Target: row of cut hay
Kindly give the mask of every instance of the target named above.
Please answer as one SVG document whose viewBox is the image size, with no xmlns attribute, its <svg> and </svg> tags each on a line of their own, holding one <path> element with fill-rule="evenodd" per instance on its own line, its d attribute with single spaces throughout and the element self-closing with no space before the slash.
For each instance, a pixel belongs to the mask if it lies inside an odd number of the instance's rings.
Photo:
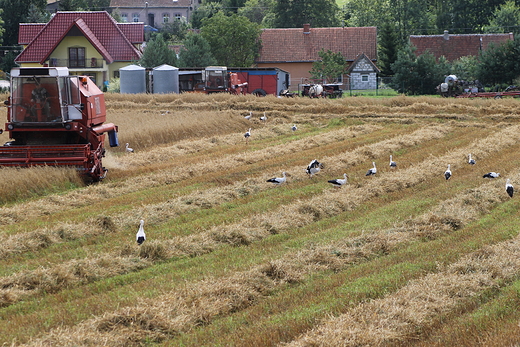
<svg viewBox="0 0 520 347">
<path fill-rule="evenodd" d="M 152 241 L 148 242 L 140 248 L 139 256 L 150 259 L 165 259 L 182 256 L 194 256 L 210 252 L 223 245 L 231 244 L 234 245 L 246 245 L 268 236 L 272 233 L 279 232 L 282 228 L 286 230 L 290 228 L 298 227 L 310 223 L 314 220 L 323 218 L 324 215 L 333 215 L 339 213 L 338 211 L 322 213 L 319 208 L 311 208 L 309 204 L 302 206 L 302 202 L 297 202 L 295 207 L 284 207 L 284 209 L 296 210 L 300 217 L 304 215 L 310 215 L 311 219 L 297 218 L 300 221 L 289 220 L 287 225 L 283 226 L 270 224 L 265 222 L 256 225 L 262 226 L 254 228 L 240 223 L 222 228 L 222 226 L 216 227 L 209 231 L 197 235 L 193 235 L 186 237 L 178 237 L 163 241 Z M 487 197 L 483 202 L 490 204 L 498 198 L 493 198 L 494 194 L 500 196 L 495 189 L 492 194 Z M 477 195 L 486 197 L 488 192 L 482 191 Z M 465 196 L 463 200 L 466 204 L 470 200 L 470 196 Z M 159 209 L 161 218 L 164 218 L 164 209 Z M 441 221 L 452 220 L 447 217 L 439 217 Z M 425 224 L 431 223 L 433 218 L 429 218 Z M 454 205 L 451 202 L 443 205 L 445 206 Z M 409 136 L 412 137 L 417 136 L 417 132 Z M 123 250 L 124 256 L 130 255 Z M 402 143 L 403 137 L 397 137 Z M 357 196 L 357 192 L 351 194 Z M 360 191 L 363 189 L 359 188 L 356 190 Z M 481 205 L 478 209 L 482 210 Z M 473 204 L 476 206 L 480 204 Z"/>
<path fill-rule="evenodd" d="M 111 218 L 106 216 L 102 216 L 89 219 L 84 223 L 72 223 L 62 222 L 51 228 L 44 228 L 31 231 L 22 232 L 4 237 L 3 241 L 0 244 L 0 258 L 5 259 L 28 252 L 34 252 L 39 250 L 48 248 L 54 245 L 81 239 L 118 232 L 118 228 L 113 222 Z"/>
<path fill-rule="evenodd" d="M 259 265 L 248 271 L 236 273 L 226 278 L 210 279 L 187 284 L 184 288 L 118 311 L 84 322 L 73 328 L 57 329 L 51 332 L 48 337 L 33 341 L 32 346 L 38 346 L 44 343 L 62 344 L 73 336 L 81 341 L 89 341 L 84 346 L 94 346 L 96 335 L 104 340 L 107 346 L 120 346 L 138 344 L 143 341 L 148 340 L 159 342 L 179 333 L 188 331 L 195 326 L 209 324 L 215 317 L 229 314 L 253 305 L 263 297 L 270 295 L 278 288 L 287 283 L 296 283 L 313 273 L 330 269 L 339 271 L 352 264 L 379 255 L 391 252 L 395 247 L 422 235 L 424 227 L 443 233 L 454 229 L 453 225 L 446 225 L 442 202 L 433 210 L 441 212 L 434 221 L 432 217 L 436 212 L 429 213 L 392 231 L 383 231 L 350 239 L 341 240 L 327 245 L 302 250 L 294 254 L 287 254 L 282 258 Z M 460 220 L 463 224 L 485 212 L 504 199 L 497 199 L 498 190 L 493 183 L 489 182 L 470 192 L 464 192 L 449 200 L 450 205 L 459 205 L 459 210 L 465 209 L 463 201 L 474 198 L 475 211 L 475 215 L 465 215 L 468 219 Z M 457 219 L 461 214 L 453 207 L 451 219 Z M 475 199 L 474 191 L 482 192 L 481 198 Z M 488 199 L 496 201 L 493 206 Z M 514 179 L 520 179 L 519 174 Z"/>
<path fill-rule="evenodd" d="M 27 168 L 13 168 L 5 167 L 0 170 L 0 204 L 9 203 L 21 199 L 26 199 L 42 195 L 48 192 L 59 191 L 68 189 L 72 187 L 80 187 L 84 185 L 82 180 L 75 168 L 64 168 L 41 166 Z"/>
<path fill-rule="evenodd" d="M 198 153 L 225 146 L 245 145 L 245 139 L 242 133 L 233 133 L 229 135 L 221 135 L 176 143 L 170 146 L 159 147 L 152 150 L 122 157 L 114 158 L 117 162 L 117 166 L 126 168 L 130 170 L 135 167 L 146 166 L 157 163 L 163 163 L 170 160 L 174 162 L 180 157 Z M 255 150 L 246 154 L 258 156 L 262 159 L 264 155 L 263 151 L 268 151 L 269 155 L 275 152 L 283 155 L 295 150 L 295 148 L 304 149 L 313 148 L 367 134 L 381 129 L 383 127 L 376 125 L 361 125 L 357 126 L 345 127 L 332 130 L 322 134 L 307 136 L 301 139 L 295 139 L 289 142 Z M 288 135 L 291 131 L 291 125 L 287 123 L 283 126 L 278 125 L 273 127 L 263 126 L 261 128 L 252 130 L 252 136 L 249 142 L 253 143 L 259 140 L 275 139 L 281 135 Z M 262 147 L 267 145 L 262 142 Z M 218 158 L 218 160 L 223 160 L 223 158 Z M 177 165 L 182 165 L 182 163 L 177 163 Z M 246 155 L 241 152 L 240 155 Z"/>
<path fill-rule="evenodd" d="M 5 307 L 25 298 L 42 293 L 51 293 L 60 291 L 64 289 L 112 277 L 134 271 L 137 271 L 150 265 L 150 261 L 141 258 L 131 257 L 124 257 L 113 255 L 98 255 L 97 257 L 66 262 L 58 264 L 52 267 L 42 268 L 31 271 L 25 271 L 6 277 L 0 278 L 0 307 Z"/>
<path fill-rule="evenodd" d="M 419 113 L 426 114 L 430 113 L 445 114 L 473 114 L 479 116 L 485 116 L 491 114 L 518 114 L 520 110 L 517 100 L 511 99 L 494 100 L 490 99 L 456 99 L 438 98 L 425 96 L 419 97 L 398 96 L 389 98 L 353 98 L 347 97 L 340 99 L 281 98 L 269 97 L 258 99 L 250 96 L 214 95 L 188 94 L 177 95 L 157 96 L 142 95 L 134 96 L 115 94 L 110 94 L 106 97 L 108 110 L 135 108 L 142 108 L 174 111 L 187 109 L 200 110 L 244 110 L 256 112 L 270 111 L 274 110 L 288 112 L 292 111 L 297 112 L 320 114 L 327 113 L 346 113 L 364 110 L 377 113 L 406 113 L 410 114 Z"/>
<path fill-rule="evenodd" d="M 184 156 L 188 148 L 202 149 L 205 141 L 186 141 L 167 148 L 160 148 L 141 154 L 136 154 L 137 159 L 128 158 L 131 165 L 145 165 L 148 154 L 158 161 L 171 160 L 171 165 L 175 168 L 174 172 L 169 168 L 153 174 L 129 178 L 123 182 L 106 182 L 102 185 L 90 186 L 61 195 L 52 195 L 33 201 L 26 202 L 13 207 L 5 208 L 0 211 L 0 224 L 7 225 L 26 220 L 38 218 L 43 215 L 47 215 L 65 211 L 71 208 L 93 205 L 97 202 L 153 187 L 170 184 L 194 177 L 198 177 L 207 174 L 229 170 L 229 167 L 237 167 L 244 164 L 257 163 L 273 156 L 285 155 L 299 151 L 302 147 L 312 148 L 378 131 L 382 127 L 366 125 L 343 128 L 332 131 L 326 136 L 315 135 L 307 139 L 295 140 L 289 143 L 260 149 L 246 154 L 236 153 L 205 160 L 195 157 L 192 162 L 179 162 L 178 157 Z"/>
<path fill-rule="evenodd" d="M 453 315 L 458 308 L 490 289 L 500 287 L 518 276 L 520 269 L 520 237 L 483 248 L 442 269 L 437 273 L 427 275 L 423 278 L 415 280 L 387 297 L 362 304 L 337 317 L 326 322 L 285 346 L 370 346 L 403 344 L 421 338 L 422 332 L 434 326 L 445 316 Z"/>
<path fill-rule="evenodd" d="M 308 202 L 300 201 L 264 215 L 250 217 L 250 221 L 227 226 L 216 226 L 200 235 L 191 235 L 187 237 L 175 238 L 169 241 L 161 241 L 155 246 L 161 248 L 171 248 L 167 253 L 177 256 L 189 256 L 201 254 L 215 249 L 223 244 L 247 244 L 273 233 L 278 233 L 295 227 L 299 227 L 328 216 L 337 214 L 345 210 L 353 208 L 363 201 L 379 194 L 381 183 L 377 183 L 375 187 L 370 186 L 350 190 L 344 194 L 335 194 L 328 191 L 315 197 Z M 144 217 L 153 224 L 165 222 L 193 208 L 200 208 L 212 203 L 220 203 L 234 199 L 243 192 L 244 186 L 225 188 L 219 188 L 203 193 L 196 194 L 187 207 L 186 197 L 171 200 L 165 203 L 153 204 L 114 216 L 109 219 L 124 230 L 131 226 L 135 226 L 137 216 Z M 3 246 L 0 250 L 6 256 L 26 250 L 34 250 L 42 246 L 20 248 L 21 243 L 17 239 L 30 240 L 34 239 L 34 234 L 28 233 L 7 238 Z M 422 136 L 431 140 L 432 134 L 431 129 L 422 129 L 404 137 L 400 136 L 395 138 L 395 142 L 402 144 L 416 145 Z M 427 175 L 414 173 L 409 176 L 416 182 L 412 184 L 406 182 L 406 175 L 392 176 L 390 180 L 392 184 L 387 191 L 391 191 L 416 184 Z M 85 237 L 97 232 L 87 223 L 76 223 L 75 230 L 84 230 Z M 262 190 L 267 189 L 269 184 L 262 180 L 255 184 L 254 190 Z M 53 240 L 52 236 L 60 233 L 49 229 L 35 232 L 51 235 L 47 239 Z M 378 143 L 365 147 L 358 155 L 364 156 L 367 148 L 373 147 L 372 151 L 377 151 Z M 441 137 L 445 132 L 437 131 L 436 136 Z M 384 144 L 391 147 L 391 143 L 387 140 Z M 55 237 L 58 243 L 64 241 Z M 302 169 L 300 181 L 304 174 Z M 194 201 L 197 206 L 192 206 Z M 502 138 L 507 139 L 507 135 Z"/>
<path fill-rule="evenodd" d="M 102 220 L 92 220 L 85 224 L 75 224 L 72 231 L 70 225 L 65 224 L 58 227 L 56 231 L 48 229 L 19 234 L 7 238 L 0 249 L 3 258 L 26 251 L 33 251 L 50 246 L 54 244 L 91 236 L 103 234 L 105 228 L 110 232 L 116 232 L 115 225 L 126 227 L 135 223 L 135 215 L 146 216 L 149 224 L 156 224 L 161 223 L 197 208 L 216 205 L 237 198 L 239 193 L 243 194 L 245 186 L 238 183 L 230 187 L 216 188 L 196 193 L 188 202 L 186 197 L 182 197 L 169 201 L 138 208 L 130 213 L 126 212 L 121 217 L 106 217 Z M 164 259 L 176 256 L 193 256 L 209 252 L 223 245 L 244 245 L 266 237 L 275 231 L 271 226 L 263 224 L 265 228 L 249 229 L 247 235 L 243 233 L 243 227 L 229 228 L 225 233 L 215 230 L 203 234 L 199 237 L 177 238 L 166 241 L 154 241 L 148 242 L 141 248 L 139 256 L 146 258 L 159 259 Z M 395 140 L 402 144 L 416 145 L 425 133 L 429 135 L 425 138 L 430 139 L 433 133 L 428 128 L 414 132 L 406 137 L 398 136 Z M 264 181 L 255 183 L 255 191 L 267 189 L 270 185 Z M 433 137 L 441 137 L 443 132 L 437 132 Z M 305 208 L 300 210 L 301 213 L 309 213 Z M 388 140 L 384 140 L 385 144 L 392 147 Z M 364 151 L 360 151 L 363 156 Z"/>
</svg>

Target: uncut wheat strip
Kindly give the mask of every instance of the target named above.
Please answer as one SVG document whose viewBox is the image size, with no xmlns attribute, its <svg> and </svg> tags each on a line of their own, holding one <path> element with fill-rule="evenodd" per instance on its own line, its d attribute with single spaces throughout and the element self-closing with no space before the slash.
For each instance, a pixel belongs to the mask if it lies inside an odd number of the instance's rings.
<svg viewBox="0 0 520 347">
<path fill-rule="evenodd" d="M 437 273 L 427 275 L 420 279 L 414 280 L 404 287 L 387 297 L 359 305 L 345 313 L 322 324 L 290 343 L 281 345 L 294 347 L 301 346 L 367 346 L 395 344 L 420 338 L 422 332 L 433 326 L 445 315 L 453 314 L 457 308 L 462 306 L 474 297 L 493 287 L 500 287 L 518 276 L 520 269 L 520 237 L 485 247 L 480 250 L 466 256 Z"/>
<path fill-rule="evenodd" d="M 95 204 L 102 200 L 124 195 L 140 190 L 181 181 L 190 178 L 204 175 L 208 173 L 226 170 L 230 167 L 244 164 L 244 162 L 249 164 L 261 161 L 268 157 L 293 153 L 300 150 L 319 146 L 370 133 L 382 129 L 378 126 L 359 126 L 347 127 L 332 131 L 326 135 L 315 135 L 308 139 L 297 140 L 284 144 L 256 150 L 252 153 L 228 155 L 199 163 L 190 163 L 187 167 L 176 157 L 176 170 L 166 169 L 151 175 L 143 175 L 131 178 L 121 182 L 90 186 L 62 195 L 58 194 L 10 207 L 3 208 L 0 212 L 0 224 L 7 225 L 63 211 L 68 209 Z M 186 141 L 184 145 L 189 148 L 190 141 Z"/>
<path fill-rule="evenodd" d="M 110 346 L 124 345 L 126 338 L 128 343 L 138 338 L 145 339 L 156 338 L 160 340 L 187 331 L 197 325 L 210 323 L 214 317 L 224 315 L 251 306 L 262 297 L 270 295 L 276 288 L 286 283 L 295 283 L 312 273 L 328 269 L 339 270 L 352 263 L 357 259 L 373 256 L 374 251 L 390 251 L 387 242 L 391 240 L 384 234 L 385 241 L 372 234 L 360 238 L 341 241 L 348 247 L 342 249 L 337 247 L 337 242 L 324 249 L 302 251 L 295 254 L 287 254 L 283 258 L 259 265 L 248 271 L 235 273 L 229 276 L 188 283 L 181 291 L 177 290 L 134 307 L 129 307 L 113 313 L 108 313 L 91 321 L 82 323 L 78 327 L 63 331 L 55 330 L 45 338 L 56 343 L 64 344 L 63 338 L 72 335 L 84 341 L 100 333 Z M 479 210 L 482 214 L 489 204 L 475 197 L 473 190 L 459 195 L 449 200 L 454 202 L 468 199 L 468 195 L 475 199 L 475 204 L 484 205 Z M 484 194 L 494 188 L 492 182 L 482 184 L 478 190 Z M 390 233 L 412 235 L 413 230 L 406 226 L 406 233 L 402 231 Z M 434 211 L 444 211 L 440 204 Z M 487 194 L 491 199 L 497 191 Z M 434 223 L 442 224 L 440 217 Z M 433 223 L 430 218 L 428 222 L 431 229 Z M 405 242 L 394 238 L 394 242 Z M 501 269 L 511 275 L 510 270 Z M 348 252 L 352 257 L 344 257 Z M 161 332 L 156 330 L 160 324 Z M 444 229 L 441 224 L 437 229 Z M 419 222 L 425 218 L 418 217 Z M 454 219 L 457 214 L 454 210 Z"/>
</svg>

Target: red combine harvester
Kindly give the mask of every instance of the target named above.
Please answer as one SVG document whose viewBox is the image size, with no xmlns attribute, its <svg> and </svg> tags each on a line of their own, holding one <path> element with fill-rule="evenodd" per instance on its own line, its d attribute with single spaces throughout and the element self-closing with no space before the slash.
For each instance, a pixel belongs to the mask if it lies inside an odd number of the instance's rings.
<svg viewBox="0 0 520 347">
<path fill-rule="evenodd" d="M 60 166 L 73 166 L 78 168 L 86 179 L 96 182 L 106 177 L 107 170 L 101 165 L 105 152 L 104 144 L 105 133 L 109 133 L 110 147 L 118 147 L 117 126 L 111 123 L 104 124 L 106 117 L 104 94 L 88 76 L 70 76 L 67 67 L 41 67 L 37 68 L 15 68 L 11 70 L 11 95 L 5 103 L 8 107 L 6 129 L 9 133 L 10 141 L 0 147 L 0 166 L 15 166 L 24 167 L 41 165 Z"/>
</svg>

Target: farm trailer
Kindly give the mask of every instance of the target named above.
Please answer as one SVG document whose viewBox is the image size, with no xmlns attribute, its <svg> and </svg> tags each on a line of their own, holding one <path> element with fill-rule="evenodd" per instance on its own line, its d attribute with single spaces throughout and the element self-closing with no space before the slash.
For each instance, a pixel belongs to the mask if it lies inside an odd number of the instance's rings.
<svg viewBox="0 0 520 347">
<path fill-rule="evenodd" d="M 111 123 L 106 123 L 106 114 L 104 94 L 88 76 L 70 76 L 67 67 L 39 67 L 37 68 L 15 68 L 11 70 L 11 95 L 4 103 L 7 107 L 7 122 L 4 130 L 9 132 L 10 141 L 0 147 L 0 166 L 12 166 L 25 167 L 42 165 L 75 167 L 89 180 L 98 181 L 104 178 L 108 170 L 101 165 L 105 152 L 104 144 L 105 133 L 109 133 L 110 147 L 118 146 L 117 127 Z"/>
<path fill-rule="evenodd" d="M 231 68 L 221 67 L 221 71 L 225 71 L 231 74 L 236 74 L 236 78 L 242 85 L 242 94 L 253 94 L 259 96 L 274 95 L 278 96 L 289 87 L 290 74 L 286 71 L 276 68 Z M 181 92 L 204 92 L 207 87 L 209 82 L 207 77 L 209 73 L 217 73 L 216 67 L 209 67 L 207 68 L 179 68 L 179 84 Z M 225 90 L 225 83 L 222 78 L 221 83 L 221 87 L 211 87 L 211 91 Z M 219 75 L 225 76 L 223 72 Z"/>
</svg>

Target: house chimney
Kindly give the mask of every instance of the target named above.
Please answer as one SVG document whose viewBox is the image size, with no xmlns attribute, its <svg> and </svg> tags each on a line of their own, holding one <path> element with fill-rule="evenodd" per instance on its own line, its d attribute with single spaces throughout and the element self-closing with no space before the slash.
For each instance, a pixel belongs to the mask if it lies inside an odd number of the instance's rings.
<svg viewBox="0 0 520 347">
<path fill-rule="evenodd" d="M 444 30 L 444 40 L 449 40 L 449 32 L 448 30 Z"/>
<path fill-rule="evenodd" d="M 310 24 L 303 24 L 303 33 L 306 34 L 310 34 Z"/>
</svg>

